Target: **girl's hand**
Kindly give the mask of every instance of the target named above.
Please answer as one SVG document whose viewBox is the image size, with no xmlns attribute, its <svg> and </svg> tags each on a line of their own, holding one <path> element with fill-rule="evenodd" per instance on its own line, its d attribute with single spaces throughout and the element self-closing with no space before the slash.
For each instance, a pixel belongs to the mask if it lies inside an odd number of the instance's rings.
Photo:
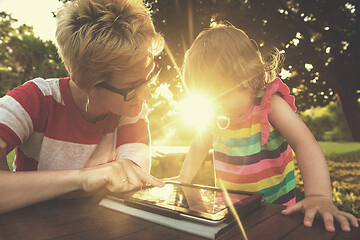
<svg viewBox="0 0 360 240">
<path fill-rule="evenodd" d="M 345 231 L 350 231 L 350 227 L 349 220 L 352 226 L 358 227 L 358 222 L 355 216 L 349 213 L 340 210 L 334 205 L 332 200 L 322 196 L 311 196 L 307 197 L 301 201 L 288 207 L 281 212 L 285 215 L 288 215 L 297 212 L 301 212 L 305 214 L 304 219 L 304 225 L 308 227 L 312 226 L 314 218 L 315 217 L 320 215 L 323 219 L 326 230 L 331 232 L 335 231 L 334 222 L 334 218 L 339 222 L 342 230 Z"/>
<path fill-rule="evenodd" d="M 158 187 L 162 187 L 166 184 L 154 177 L 148 174 L 130 160 L 125 159 L 123 160 L 117 160 L 113 162 L 98 166 L 84 169 L 81 170 L 82 175 L 80 184 L 80 188 L 86 192 L 93 191 L 103 186 L 105 186 L 109 191 L 114 192 L 118 192 L 129 191 L 138 188 L 142 185 L 142 181 L 146 182 Z"/>
</svg>

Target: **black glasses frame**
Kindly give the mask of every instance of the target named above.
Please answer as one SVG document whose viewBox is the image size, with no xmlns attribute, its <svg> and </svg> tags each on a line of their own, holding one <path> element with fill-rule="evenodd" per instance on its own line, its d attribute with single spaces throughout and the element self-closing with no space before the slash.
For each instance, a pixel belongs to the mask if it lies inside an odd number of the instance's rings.
<svg viewBox="0 0 360 240">
<path fill-rule="evenodd" d="M 141 83 L 133 87 L 126 89 L 119 89 L 108 84 L 109 83 L 104 82 L 97 84 L 97 86 L 112 92 L 119 94 L 123 96 L 125 101 L 129 101 L 135 98 L 143 87 L 151 83 L 156 80 L 161 70 L 161 69 L 158 64 L 155 64 L 155 68 L 154 69 L 150 74 L 147 79 L 146 79 Z"/>
</svg>

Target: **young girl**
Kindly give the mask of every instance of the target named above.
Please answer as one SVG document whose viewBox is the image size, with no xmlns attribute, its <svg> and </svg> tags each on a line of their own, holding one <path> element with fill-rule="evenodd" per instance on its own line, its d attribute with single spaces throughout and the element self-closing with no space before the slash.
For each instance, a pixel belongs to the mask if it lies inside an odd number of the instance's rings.
<svg viewBox="0 0 360 240">
<path fill-rule="evenodd" d="M 311 226 L 315 215 L 321 215 L 324 221 L 325 227 L 328 231 L 334 231 L 334 218 L 338 221 L 344 231 L 350 231 L 349 220 L 353 226 L 358 226 L 356 218 L 351 214 L 338 210 L 332 201 L 332 192 L 326 160 L 318 144 L 305 124 L 299 119 L 295 113 L 294 97 L 289 95 L 289 89 L 280 79 L 275 76 L 280 56 L 278 51 L 272 55 L 269 61 L 264 61 L 259 52 L 255 49 L 247 35 L 243 31 L 231 26 L 220 25 L 201 32 L 186 54 L 183 69 L 183 74 L 186 85 L 192 93 L 206 94 L 213 99 L 216 115 L 213 126 L 199 135 L 192 143 L 177 180 L 188 183 L 192 181 L 210 148 L 214 149 L 214 163 L 216 178 L 222 180 L 226 188 L 264 193 L 266 202 L 282 204 L 290 207 L 283 210 L 283 214 L 290 214 L 297 211 L 301 211 L 305 214 L 304 221 L 304 226 Z M 292 155 L 294 149 L 304 182 L 305 194 L 305 200 L 295 203 L 295 190 L 294 167 Z"/>
</svg>

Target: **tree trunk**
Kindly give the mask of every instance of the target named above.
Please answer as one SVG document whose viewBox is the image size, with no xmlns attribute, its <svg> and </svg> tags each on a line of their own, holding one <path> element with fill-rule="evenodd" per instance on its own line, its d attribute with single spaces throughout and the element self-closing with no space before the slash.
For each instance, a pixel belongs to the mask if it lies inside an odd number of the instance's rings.
<svg viewBox="0 0 360 240">
<path fill-rule="evenodd" d="M 354 89 L 347 89 L 345 85 L 341 90 L 344 90 L 342 91 L 338 91 L 337 95 L 340 106 L 344 115 L 349 128 L 351 134 L 355 142 L 360 142 L 360 107 L 357 98 L 356 93 Z"/>
<path fill-rule="evenodd" d="M 316 64 L 317 69 L 319 69 L 321 73 L 334 91 L 336 93 L 338 102 L 343 113 L 351 135 L 354 141 L 360 142 L 360 105 L 358 101 L 357 91 L 359 88 L 359 81 L 358 69 L 345 70 L 340 67 L 337 72 L 334 68 L 332 72 L 322 64 Z"/>
</svg>

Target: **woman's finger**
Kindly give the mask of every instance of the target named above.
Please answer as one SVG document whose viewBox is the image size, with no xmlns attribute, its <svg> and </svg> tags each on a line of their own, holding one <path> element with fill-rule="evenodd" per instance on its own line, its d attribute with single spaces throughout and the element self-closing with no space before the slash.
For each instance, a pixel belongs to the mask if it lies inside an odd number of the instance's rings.
<svg viewBox="0 0 360 240">
<path fill-rule="evenodd" d="M 127 188 L 123 190 L 126 191 L 128 191 L 139 187 L 142 186 L 141 180 L 137 173 L 135 171 L 133 167 L 134 164 L 131 161 L 127 160 L 123 160 L 126 162 L 122 165 L 124 166 L 124 170 L 126 174 L 127 184 Z"/>
<path fill-rule="evenodd" d="M 134 164 L 133 167 L 134 170 L 142 181 L 144 181 L 154 186 L 158 187 L 162 187 L 166 184 L 164 182 L 154 177 L 147 173 L 139 167 Z"/>
</svg>

